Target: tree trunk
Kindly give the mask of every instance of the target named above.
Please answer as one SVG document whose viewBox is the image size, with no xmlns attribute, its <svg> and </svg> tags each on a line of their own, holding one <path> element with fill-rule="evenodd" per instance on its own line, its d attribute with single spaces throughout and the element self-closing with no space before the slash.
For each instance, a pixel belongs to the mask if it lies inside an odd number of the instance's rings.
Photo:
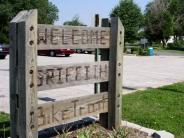
<svg viewBox="0 0 184 138">
<path fill-rule="evenodd" d="M 166 47 L 165 46 L 165 44 L 164 40 L 161 40 L 162 44 L 162 48 Z"/>
<path fill-rule="evenodd" d="M 167 48 L 167 41 L 169 40 L 164 39 L 160 40 L 162 41 L 162 46 L 163 48 Z"/>
<path fill-rule="evenodd" d="M 177 36 L 175 34 L 174 38 L 174 42 L 177 42 Z"/>
</svg>

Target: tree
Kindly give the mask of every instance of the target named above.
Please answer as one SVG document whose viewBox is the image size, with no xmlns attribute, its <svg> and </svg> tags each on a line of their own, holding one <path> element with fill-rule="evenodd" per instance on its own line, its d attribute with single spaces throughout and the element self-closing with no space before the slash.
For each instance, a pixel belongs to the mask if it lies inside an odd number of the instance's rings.
<svg viewBox="0 0 184 138">
<path fill-rule="evenodd" d="M 8 43 L 8 33 L 9 29 L 8 25 L 11 20 L 19 11 L 23 10 L 38 9 L 38 23 L 43 24 L 53 24 L 58 18 L 58 8 L 53 4 L 47 0 L 0 0 L 0 43 Z"/>
<path fill-rule="evenodd" d="M 173 16 L 172 20 L 173 18 L 174 29 L 173 27 L 174 31 L 174 34 L 175 38 L 179 37 L 184 35 L 184 11 L 183 13 L 184 9 L 184 1 L 182 0 L 171 0 L 170 6 L 169 9 L 170 12 Z"/>
<path fill-rule="evenodd" d="M 63 25 L 74 26 L 87 26 L 83 24 L 80 20 L 78 15 L 76 15 L 76 17 L 75 15 L 71 21 L 67 21 L 63 23 Z"/>
<path fill-rule="evenodd" d="M 154 41 L 162 41 L 163 47 L 167 47 L 167 42 L 172 34 L 173 34 L 173 30 L 174 26 L 173 21 L 173 17 L 169 10 L 170 4 L 170 0 L 154 0 L 154 1 L 148 4 L 146 8 L 145 19 L 145 32 L 149 40 Z"/>
<path fill-rule="evenodd" d="M 125 29 L 125 41 L 131 42 L 137 40 L 138 34 L 139 29 L 142 27 L 143 21 L 143 16 L 140 9 L 133 1 L 134 0 L 121 0 L 119 4 L 113 9 L 110 15 L 111 17 L 115 17 L 115 16 L 120 18 Z"/>
</svg>

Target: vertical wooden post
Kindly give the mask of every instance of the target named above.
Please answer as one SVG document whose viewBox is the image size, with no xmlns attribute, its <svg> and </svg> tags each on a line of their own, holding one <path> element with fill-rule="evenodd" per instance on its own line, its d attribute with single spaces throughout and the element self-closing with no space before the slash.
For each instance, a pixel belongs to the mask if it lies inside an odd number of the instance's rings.
<svg viewBox="0 0 184 138">
<path fill-rule="evenodd" d="M 17 23 L 25 13 L 25 11 L 22 11 L 11 21 L 9 26 L 10 28 L 10 35 L 9 33 L 10 41 L 10 46 L 9 50 L 10 54 L 10 61 L 9 65 L 10 69 L 10 88 L 10 122 L 11 130 L 10 132 L 11 138 L 17 138 L 18 132 L 18 126 L 17 128 L 18 120 L 18 96 L 17 79 L 18 75 L 17 71 L 18 65 L 17 66 L 18 61 L 17 49 L 17 30 Z"/>
<path fill-rule="evenodd" d="M 95 61 L 99 61 L 100 59 L 100 49 L 95 49 Z M 95 93 L 94 91 L 95 94 L 99 93 L 100 89 L 100 87 L 99 83 L 95 83 L 94 85 L 94 89 Z M 99 14 L 95 14 L 95 22 L 94 20 L 95 24 L 95 27 L 98 27 L 99 25 Z"/>
<path fill-rule="evenodd" d="M 16 127 L 18 119 L 17 102 L 17 94 L 18 96 L 17 86 L 16 81 L 17 83 L 17 58 L 16 51 L 17 53 L 16 34 L 16 24 L 15 22 L 11 22 L 10 25 L 10 46 L 9 50 L 10 54 L 10 61 L 9 65 L 10 71 L 10 89 L 10 122 L 11 130 L 10 132 L 11 138 L 16 138 L 17 136 L 17 130 L 18 128 Z"/>
<path fill-rule="evenodd" d="M 10 27 L 10 54 L 10 76 L 12 80 L 10 82 L 10 94 L 14 100 L 10 100 L 11 106 L 10 116 L 13 121 L 11 124 L 11 138 L 38 138 L 37 115 L 37 10 L 31 10 L 29 11 L 24 11 L 22 15 L 18 14 L 19 20 L 11 22 Z M 15 107 L 15 109 L 12 108 Z"/>
<path fill-rule="evenodd" d="M 111 66 L 109 69 L 109 95 L 108 114 L 108 128 L 110 129 L 114 128 L 115 129 L 119 128 L 120 124 L 121 124 L 122 104 L 122 91 L 123 63 L 123 56 L 124 38 L 124 28 L 122 24 L 121 23 L 120 19 L 116 17 L 112 17 L 111 20 L 111 30 L 110 41 L 111 39 L 110 46 L 110 54 L 109 65 Z"/>
<path fill-rule="evenodd" d="M 104 113 L 100 114 L 100 123 L 103 127 L 108 128 L 108 113 Z M 101 61 L 108 61 L 109 59 L 109 49 L 100 49 L 101 59 Z M 108 82 L 104 82 L 100 83 L 100 92 L 107 92 L 108 90 Z M 109 27 L 109 20 L 108 18 L 104 18 L 103 20 L 102 18 L 102 27 Z"/>
</svg>

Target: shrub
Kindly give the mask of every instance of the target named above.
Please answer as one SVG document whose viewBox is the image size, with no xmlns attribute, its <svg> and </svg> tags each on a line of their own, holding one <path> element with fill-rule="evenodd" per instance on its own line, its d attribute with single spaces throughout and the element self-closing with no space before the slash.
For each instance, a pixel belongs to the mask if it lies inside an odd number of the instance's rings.
<svg viewBox="0 0 184 138">
<path fill-rule="evenodd" d="M 1 112 L 0 113 L 0 137 L 9 137 L 10 135 L 10 126 L 9 115 L 5 113 Z"/>
<path fill-rule="evenodd" d="M 139 48 L 138 55 L 145 56 L 149 55 L 148 54 L 148 49 Z"/>
<path fill-rule="evenodd" d="M 179 40 L 173 43 L 169 43 L 167 49 L 174 50 L 184 50 L 184 40 Z"/>
<path fill-rule="evenodd" d="M 154 43 L 150 46 L 156 48 L 161 48 L 162 47 L 161 43 Z"/>
<path fill-rule="evenodd" d="M 177 48 L 174 43 L 170 43 L 167 45 L 167 49 L 173 50 L 177 49 Z"/>
<path fill-rule="evenodd" d="M 138 46 L 134 46 L 136 47 L 132 47 L 131 50 L 131 54 L 138 54 L 139 48 Z"/>
</svg>

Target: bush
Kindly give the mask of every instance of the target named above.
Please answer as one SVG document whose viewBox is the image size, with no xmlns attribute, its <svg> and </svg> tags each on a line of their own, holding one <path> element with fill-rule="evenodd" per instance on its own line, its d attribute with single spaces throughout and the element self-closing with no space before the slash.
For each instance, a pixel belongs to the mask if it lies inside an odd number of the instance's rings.
<svg viewBox="0 0 184 138">
<path fill-rule="evenodd" d="M 138 54 L 139 48 L 137 45 L 136 47 L 132 47 L 131 50 L 131 54 Z"/>
<path fill-rule="evenodd" d="M 167 45 L 167 49 L 173 50 L 177 49 L 177 48 L 174 43 L 170 43 Z"/>
<path fill-rule="evenodd" d="M 184 40 L 179 40 L 173 43 L 169 43 L 167 49 L 174 50 L 184 50 Z"/>
<path fill-rule="evenodd" d="M 161 48 L 163 46 L 159 43 L 154 43 L 150 46 L 156 48 Z"/>
<path fill-rule="evenodd" d="M 1 112 L 0 113 L 0 137 L 9 137 L 10 135 L 10 125 L 9 114 L 8 114 Z"/>
<path fill-rule="evenodd" d="M 139 48 L 138 55 L 145 56 L 149 55 L 148 54 L 148 49 Z"/>
</svg>

